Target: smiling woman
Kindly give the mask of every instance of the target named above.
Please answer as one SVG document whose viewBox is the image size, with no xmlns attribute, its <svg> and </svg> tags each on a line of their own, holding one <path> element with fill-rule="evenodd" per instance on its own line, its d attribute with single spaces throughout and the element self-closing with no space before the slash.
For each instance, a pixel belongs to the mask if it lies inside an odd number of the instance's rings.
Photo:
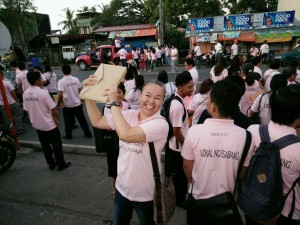
<svg viewBox="0 0 300 225">
<path fill-rule="evenodd" d="M 121 111 L 119 102 L 117 100 L 117 89 L 115 85 L 111 85 L 105 89 L 104 95 L 107 96 L 111 106 L 111 114 L 102 117 L 94 101 L 86 100 L 88 114 L 93 126 L 102 129 L 116 130 L 120 140 L 119 143 L 120 148 L 118 162 L 115 198 L 115 224 L 129 224 L 131 219 L 132 212 L 134 207 L 142 224 L 155 224 L 153 220 L 153 204 L 155 183 L 150 155 L 149 143 L 153 143 L 155 148 L 155 152 L 160 172 L 162 167 L 160 158 L 162 150 L 166 142 L 168 131 L 168 125 L 166 121 L 160 114 L 160 110 L 164 101 L 165 89 L 164 84 L 158 81 L 151 81 L 144 85 L 139 101 L 140 105 L 140 109 L 134 110 Z M 86 85 L 93 85 L 95 76 L 90 76 L 90 78 L 83 83 Z"/>
</svg>

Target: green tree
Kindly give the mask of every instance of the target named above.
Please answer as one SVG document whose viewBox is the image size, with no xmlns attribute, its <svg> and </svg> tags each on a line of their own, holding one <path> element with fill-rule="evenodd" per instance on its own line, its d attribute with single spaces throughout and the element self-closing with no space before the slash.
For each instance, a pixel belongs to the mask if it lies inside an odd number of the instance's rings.
<svg viewBox="0 0 300 225">
<path fill-rule="evenodd" d="M 76 34 L 78 33 L 78 29 L 76 23 L 76 18 L 74 18 L 74 11 L 70 10 L 67 6 L 67 8 L 64 8 L 63 10 L 66 14 L 65 20 L 58 23 L 58 25 L 63 25 L 62 30 L 68 31 L 66 32 L 69 34 Z"/>
<path fill-rule="evenodd" d="M 237 2 L 232 1 L 232 6 L 230 10 L 230 13 L 234 14 L 245 13 L 253 13 L 266 12 L 275 11 L 277 10 L 278 0 L 241 0 Z"/>
<path fill-rule="evenodd" d="M 167 30 L 166 30 L 164 34 L 165 43 L 170 45 L 174 44 L 178 49 L 189 49 L 189 42 L 187 38 L 185 37 L 185 33 L 176 29 L 177 28 L 171 28 Z"/>
<path fill-rule="evenodd" d="M 12 38 L 12 46 L 13 50 L 17 55 L 20 60 L 29 60 L 28 49 L 28 41 L 32 38 L 37 35 L 37 30 L 35 17 L 35 13 L 34 13 L 36 9 L 33 4 L 31 0 L 0 0 L 0 19 L 8 28 L 11 34 Z"/>
</svg>

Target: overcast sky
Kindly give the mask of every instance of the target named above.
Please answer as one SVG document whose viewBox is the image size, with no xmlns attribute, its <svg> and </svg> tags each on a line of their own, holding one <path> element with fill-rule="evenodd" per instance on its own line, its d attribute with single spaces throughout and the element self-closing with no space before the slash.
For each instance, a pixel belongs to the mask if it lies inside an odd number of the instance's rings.
<svg viewBox="0 0 300 225">
<path fill-rule="evenodd" d="M 84 1 L 76 0 L 33 0 L 33 4 L 37 7 L 37 13 L 49 14 L 51 25 L 52 30 L 58 29 L 62 29 L 62 26 L 58 26 L 57 24 L 62 21 L 65 20 L 65 12 L 61 9 L 67 8 L 67 7 L 75 11 L 74 16 L 76 15 L 77 11 L 78 10 L 82 8 L 83 6 L 87 6 L 90 7 L 104 4 L 108 4 L 111 0 L 82 0 Z M 100 9 L 101 8 L 97 7 L 96 8 L 96 9 L 99 13 Z"/>
</svg>

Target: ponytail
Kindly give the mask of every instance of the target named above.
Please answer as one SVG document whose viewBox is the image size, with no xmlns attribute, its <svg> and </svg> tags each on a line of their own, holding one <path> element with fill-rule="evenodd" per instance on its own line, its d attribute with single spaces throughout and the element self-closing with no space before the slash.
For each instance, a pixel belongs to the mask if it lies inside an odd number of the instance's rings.
<svg viewBox="0 0 300 225">
<path fill-rule="evenodd" d="M 246 76 L 245 81 L 248 86 L 250 86 L 254 84 L 255 80 L 255 75 L 253 71 L 254 70 L 249 70 L 247 75 L 246 73 Z"/>
</svg>

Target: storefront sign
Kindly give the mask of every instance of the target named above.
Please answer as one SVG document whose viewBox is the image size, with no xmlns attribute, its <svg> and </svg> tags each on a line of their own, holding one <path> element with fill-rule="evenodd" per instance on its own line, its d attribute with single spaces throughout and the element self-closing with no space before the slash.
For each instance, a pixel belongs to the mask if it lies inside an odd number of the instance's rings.
<svg viewBox="0 0 300 225">
<path fill-rule="evenodd" d="M 294 17 L 295 11 L 285 11 L 283 12 L 276 12 L 264 13 L 263 23 L 262 28 L 280 27 L 284 27 L 293 26 L 294 21 Z"/>
<path fill-rule="evenodd" d="M 241 32 L 239 31 L 233 31 L 229 32 L 223 32 L 223 37 L 226 38 L 238 38 L 240 36 Z"/>
<path fill-rule="evenodd" d="M 294 36 L 300 36 L 300 30 L 298 29 L 289 28 L 287 29 L 276 30 L 272 30 L 256 31 L 255 33 L 255 37 L 256 39 L 269 38 L 289 37 Z"/>
<path fill-rule="evenodd" d="M 209 42 L 210 40 L 210 36 L 212 36 L 208 33 L 203 33 L 199 34 L 199 36 L 196 36 L 196 42 Z"/>
<path fill-rule="evenodd" d="M 226 16 L 224 18 L 224 30 L 247 30 L 252 29 L 252 15 L 250 14 L 243 14 L 245 15 L 240 15 L 230 16 L 232 15 Z"/>
<path fill-rule="evenodd" d="M 210 17 L 212 18 L 203 18 L 191 19 L 187 20 L 186 25 L 186 34 L 193 34 L 197 33 L 213 31 L 214 22 L 214 18 Z"/>
</svg>

